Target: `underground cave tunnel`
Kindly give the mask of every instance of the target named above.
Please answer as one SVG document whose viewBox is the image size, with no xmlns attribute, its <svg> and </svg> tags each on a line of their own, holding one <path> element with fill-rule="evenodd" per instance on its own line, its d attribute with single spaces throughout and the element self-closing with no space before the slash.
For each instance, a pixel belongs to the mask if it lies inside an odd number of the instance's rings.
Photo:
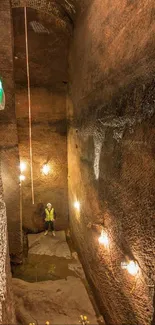
<svg viewBox="0 0 155 325">
<path fill-rule="evenodd" d="M 155 198 L 155 54 L 155 4 L 154 0 L 7 0 L 0 0 L 1 39 L 0 58 L 0 229 L 0 325 L 11 325 L 80 324 L 119 325 L 155 325 Z M 46 212 L 46 206 L 50 201 L 57 217 L 54 221 L 54 234 L 50 230 L 45 237 L 45 216 L 55 217 L 54 212 Z"/>
</svg>

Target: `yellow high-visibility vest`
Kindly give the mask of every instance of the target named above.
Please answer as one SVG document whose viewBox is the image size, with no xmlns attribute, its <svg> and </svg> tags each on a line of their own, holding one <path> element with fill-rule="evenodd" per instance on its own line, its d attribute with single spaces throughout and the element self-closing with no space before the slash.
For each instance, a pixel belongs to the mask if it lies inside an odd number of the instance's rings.
<svg viewBox="0 0 155 325">
<path fill-rule="evenodd" d="M 53 208 L 49 211 L 46 207 L 45 211 L 46 215 L 45 221 L 53 221 L 54 219 L 54 208 Z"/>
</svg>

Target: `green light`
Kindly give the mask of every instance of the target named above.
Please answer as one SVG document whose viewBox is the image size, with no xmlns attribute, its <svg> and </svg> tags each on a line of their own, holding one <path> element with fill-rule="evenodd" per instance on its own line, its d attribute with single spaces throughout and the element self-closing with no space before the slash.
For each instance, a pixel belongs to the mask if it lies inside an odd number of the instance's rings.
<svg viewBox="0 0 155 325">
<path fill-rule="evenodd" d="M 0 110 L 3 110 L 5 107 L 5 96 L 2 83 L 2 80 L 0 80 Z"/>
<path fill-rule="evenodd" d="M 3 99 L 3 88 L 0 88 L 0 102 L 2 105 Z"/>
</svg>

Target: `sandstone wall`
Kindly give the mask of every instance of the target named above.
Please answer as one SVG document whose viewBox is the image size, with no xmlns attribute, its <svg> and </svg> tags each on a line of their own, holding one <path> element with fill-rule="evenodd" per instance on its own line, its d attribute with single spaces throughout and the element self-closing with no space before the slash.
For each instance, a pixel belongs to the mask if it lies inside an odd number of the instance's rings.
<svg viewBox="0 0 155 325">
<path fill-rule="evenodd" d="M 7 226 L 6 207 L 4 202 L 3 191 L 1 172 L 1 165 L 0 168 L 0 324 L 15 324 L 16 320 L 15 321 L 14 303 L 13 301 L 12 286 L 10 268 L 9 250 L 8 245 Z"/>
<path fill-rule="evenodd" d="M 16 93 L 16 112 L 18 127 L 19 145 L 20 157 L 21 161 L 25 161 L 27 165 L 27 169 L 25 172 L 26 179 L 23 183 L 22 187 L 23 197 L 23 227 L 31 231 L 40 231 L 44 229 L 44 226 L 42 214 L 47 203 L 51 202 L 55 208 L 57 215 L 56 229 L 66 228 L 68 224 L 68 214 L 67 169 L 67 137 L 66 114 L 66 93 L 64 85 L 58 90 L 52 88 L 44 88 L 32 87 L 31 90 L 32 114 L 32 140 L 33 160 L 34 182 L 34 188 L 35 204 L 32 206 L 31 193 L 30 170 L 29 143 L 28 105 L 27 102 L 27 89 L 18 86 Z M 47 162 L 51 169 L 49 175 L 46 176 L 42 174 L 42 166 Z"/>
<path fill-rule="evenodd" d="M 153 302 L 155 273 L 154 272 L 155 227 L 154 216 L 155 207 L 154 200 L 154 178 L 155 168 L 154 157 L 155 139 L 154 117 L 155 105 L 155 62 L 154 58 L 155 46 L 154 38 L 155 28 L 155 5 L 153 0 L 147 1 L 132 1 L 124 0 L 110 1 L 94 0 L 78 18 L 73 41 L 70 58 L 71 90 L 68 106 L 68 116 L 70 120 L 68 143 L 70 220 L 72 232 L 78 248 L 88 278 L 93 288 L 99 306 L 107 325 L 146 325 L 153 324 Z M 102 224 L 106 227 L 110 241 L 109 251 L 98 244 L 99 233 L 93 228 L 87 228 L 89 222 Z M 121 264 L 127 257 L 138 261 L 141 271 L 136 279 L 125 271 L 121 269 Z M 73 204 L 78 199 L 81 205 L 80 212 L 75 211 Z"/>
<path fill-rule="evenodd" d="M 1 26 L 0 41 L 1 45 L 0 50 L 0 75 L 2 79 L 5 93 L 5 99 L 6 103 L 4 111 L 0 111 L 0 146 L 2 162 L 2 174 L 4 190 L 4 194 L 7 212 L 8 224 L 9 239 L 10 247 L 10 253 L 13 259 L 17 256 L 16 260 L 20 261 L 21 259 L 22 246 L 21 241 L 20 223 L 19 204 L 19 167 L 18 144 L 17 129 L 15 115 L 14 89 L 13 74 L 13 55 L 12 51 L 13 47 L 12 38 L 12 26 L 10 6 L 10 1 L 6 0 L 7 1 L 1 0 L 0 5 L 0 14 Z"/>
</svg>

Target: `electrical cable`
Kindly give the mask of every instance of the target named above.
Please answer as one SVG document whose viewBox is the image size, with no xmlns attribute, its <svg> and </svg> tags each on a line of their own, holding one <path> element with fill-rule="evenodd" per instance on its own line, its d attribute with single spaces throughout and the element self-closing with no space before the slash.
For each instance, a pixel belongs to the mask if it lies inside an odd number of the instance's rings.
<svg viewBox="0 0 155 325">
<path fill-rule="evenodd" d="M 32 142 L 32 123 L 31 106 L 31 98 L 30 81 L 29 63 L 29 55 L 28 40 L 28 36 L 27 19 L 27 9 L 28 8 L 24 7 L 24 11 L 25 29 L 25 35 L 26 53 L 26 61 L 27 75 L 28 93 L 28 101 L 29 119 L 29 140 L 30 158 L 30 162 L 31 180 L 31 186 L 32 200 L 32 204 L 34 204 L 34 187 L 33 170 L 33 159 Z"/>
</svg>

